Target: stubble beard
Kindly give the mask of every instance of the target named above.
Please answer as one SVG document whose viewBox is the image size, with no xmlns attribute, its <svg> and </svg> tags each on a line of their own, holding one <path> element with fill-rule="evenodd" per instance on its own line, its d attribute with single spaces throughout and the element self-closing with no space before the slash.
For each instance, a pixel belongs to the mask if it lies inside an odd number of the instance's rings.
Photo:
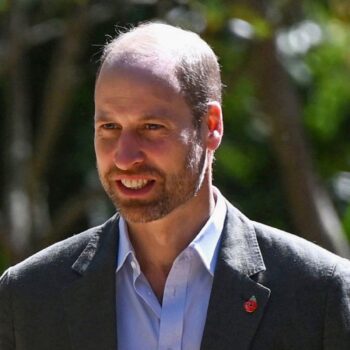
<svg viewBox="0 0 350 350">
<path fill-rule="evenodd" d="M 147 167 L 143 167 L 132 173 L 134 175 L 152 175 L 156 177 L 157 192 L 153 198 L 148 200 L 120 198 L 115 190 L 115 184 L 111 179 L 112 175 L 119 174 L 130 174 L 130 172 L 124 172 L 118 169 L 114 168 L 104 174 L 99 171 L 100 180 L 107 194 L 116 208 L 126 221 L 134 223 L 145 223 L 161 219 L 192 198 L 197 195 L 203 184 L 204 179 L 208 170 L 206 159 L 206 153 L 198 143 L 193 143 L 190 148 L 184 161 L 182 169 L 177 173 L 167 175 L 158 169 Z"/>
</svg>

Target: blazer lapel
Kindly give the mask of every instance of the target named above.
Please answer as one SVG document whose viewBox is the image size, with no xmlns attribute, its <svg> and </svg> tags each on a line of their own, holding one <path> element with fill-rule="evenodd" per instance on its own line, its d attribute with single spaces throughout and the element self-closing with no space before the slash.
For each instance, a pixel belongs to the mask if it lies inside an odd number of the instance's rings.
<svg viewBox="0 0 350 350">
<path fill-rule="evenodd" d="M 73 283 L 66 288 L 63 292 L 64 305 L 72 347 L 75 350 L 81 349 L 88 350 L 102 349 L 111 350 L 116 350 L 117 339 L 116 338 L 116 317 L 115 294 L 115 279 L 118 227 L 118 217 L 115 216 L 96 231 L 93 235 L 88 244 L 82 253 L 72 266 L 72 273 L 76 274 L 76 278 Z"/>
<path fill-rule="evenodd" d="M 201 350 L 225 349 L 248 350 L 261 320 L 270 295 L 270 290 L 264 286 L 256 282 L 257 276 L 265 271 L 265 267 L 258 244 L 254 229 L 250 221 L 228 203 L 228 211 L 222 237 L 221 247 L 217 263 L 202 342 Z M 249 311 L 245 302 L 256 299 L 256 307 Z"/>
</svg>

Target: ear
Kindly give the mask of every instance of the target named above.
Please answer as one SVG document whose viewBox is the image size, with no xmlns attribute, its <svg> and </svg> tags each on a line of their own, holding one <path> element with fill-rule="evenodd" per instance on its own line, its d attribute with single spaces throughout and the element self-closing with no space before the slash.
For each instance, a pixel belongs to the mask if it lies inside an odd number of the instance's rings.
<svg viewBox="0 0 350 350">
<path fill-rule="evenodd" d="M 214 151 L 219 147 L 223 134 L 223 120 L 221 106 L 219 102 L 215 101 L 208 102 L 208 110 L 206 119 L 207 145 L 208 149 Z"/>
</svg>

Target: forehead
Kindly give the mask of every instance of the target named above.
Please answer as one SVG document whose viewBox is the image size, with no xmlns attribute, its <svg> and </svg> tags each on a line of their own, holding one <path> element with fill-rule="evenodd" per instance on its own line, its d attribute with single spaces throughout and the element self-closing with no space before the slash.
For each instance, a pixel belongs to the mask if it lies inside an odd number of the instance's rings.
<svg viewBox="0 0 350 350">
<path fill-rule="evenodd" d="M 136 90 L 146 90 L 160 93 L 164 90 L 169 93 L 171 92 L 178 93 L 180 90 L 176 79 L 165 69 L 160 69 L 160 67 L 149 65 L 147 66 L 141 63 L 109 62 L 103 64 L 95 86 L 95 95 L 98 95 L 101 89 L 103 93 L 107 93 L 108 88 L 111 90 L 110 93 L 115 93 L 119 90 L 125 94 L 130 93 Z"/>
<path fill-rule="evenodd" d="M 187 104 L 180 91 L 179 84 L 172 74 L 155 66 L 150 66 L 138 63 L 120 62 L 109 62 L 103 64 L 95 87 L 95 104 L 96 112 L 126 112 L 130 113 L 134 112 L 152 113 L 157 110 L 180 110 L 184 111 L 188 114 L 189 109 Z"/>
</svg>

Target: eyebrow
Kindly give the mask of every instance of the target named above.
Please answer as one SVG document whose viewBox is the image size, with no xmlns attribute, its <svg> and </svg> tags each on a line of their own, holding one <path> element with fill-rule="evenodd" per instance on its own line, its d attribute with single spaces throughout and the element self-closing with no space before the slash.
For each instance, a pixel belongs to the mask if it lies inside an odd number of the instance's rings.
<svg viewBox="0 0 350 350">
<path fill-rule="evenodd" d="M 172 120 L 173 118 L 167 111 L 163 110 L 160 110 L 153 113 L 147 113 L 141 116 L 139 119 L 143 121 L 158 119 L 163 119 Z M 112 117 L 108 117 L 108 113 L 102 112 L 98 113 L 94 113 L 94 119 L 95 121 L 99 121 L 106 122 L 111 121 Z"/>
<path fill-rule="evenodd" d="M 165 118 L 169 120 L 173 119 L 171 115 L 170 116 L 168 112 L 161 110 L 154 113 L 147 113 L 143 116 L 140 118 L 143 120 L 147 120 L 158 119 L 162 118 L 163 119 Z"/>
<path fill-rule="evenodd" d="M 104 114 L 98 113 L 94 113 L 94 121 L 100 121 L 105 122 L 110 121 L 110 118 L 106 117 L 107 116 L 103 113 Z"/>
</svg>

